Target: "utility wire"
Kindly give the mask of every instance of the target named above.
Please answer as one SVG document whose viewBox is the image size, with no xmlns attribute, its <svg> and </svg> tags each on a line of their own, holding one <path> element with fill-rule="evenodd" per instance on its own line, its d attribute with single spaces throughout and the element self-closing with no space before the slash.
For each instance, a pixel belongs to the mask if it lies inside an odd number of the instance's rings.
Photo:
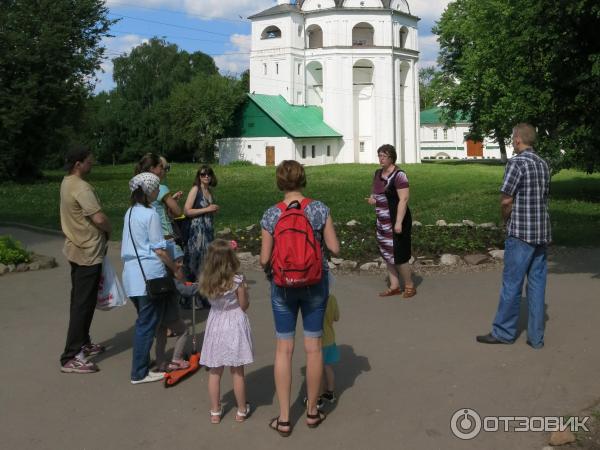
<svg viewBox="0 0 600 450">
<path fill-rule="evenodd" d="M 173 39 L 188 40 L 205 42 L 222 43 L 229 42 L 226 40 L 216 40 L 196 38 L 180 36 L 160 34 L 157 33 L 153 34 L 148 34 L 131 31 L 119 30 L 112 30 L 109 32 L 122 35 L 136 35 L 148 37 L 161 37 Z"/>
<path fill-rule="evenodd" d="M 231 34 L 227 34 L 215 32 L 198 28 L 190 27 L 163 22 L 140 18 L 121 14 L 109 13 L 109 15 L 114 16 L 118 18 L 125 18 L 150 23 L 158 24 L 171 27 L 190 30 L 216 35 L 229 37 Z"/>
<path fill-rule="evenodd" d="M 210 21 L 216 20 L 225 21 L 235 22 L 240 23 L 250 23 L 250 21 L 246 19 L 235 19 L 203 16 L 195 13 L 172 9 L 154 8 L 145 6 L 135 5 L 123 2 L 111 2 L 111 5 L 120 6 L 124 6 L 136 9 L 142 9 L 161 12 L 165 12 L 200 18 L 200 19 Z"/>
</svg>

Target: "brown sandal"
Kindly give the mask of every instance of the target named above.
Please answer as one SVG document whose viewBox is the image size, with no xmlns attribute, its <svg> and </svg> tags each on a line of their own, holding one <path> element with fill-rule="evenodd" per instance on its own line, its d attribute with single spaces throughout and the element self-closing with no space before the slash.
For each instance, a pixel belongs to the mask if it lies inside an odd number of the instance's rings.
<svg viewBox="0 0 600 450">
<path fill-rule="evenodd" d="M 292 432 L 292 427 L 290 422 L 288 421 L 281 421 L 280 422 L 279 417 L 274 417 L 269 423 L 269 428 L 277 432 L 280 436 L 285 437 L 289 437 Z M 290 429 L 288 430 L 282 430 L 281 427 L 287 427 Z"/>
<path fill-rule="evenodd" d="M 409 298 L 414 296 L 418 293 L 417 292 L 415 287 L 405 287 L 404 293 L 403 294 L 403 298 Z"/>
<path fill-rule="evenodd" d="M 326 418 L 326 414 L 321 411 L 317 410 L 317 414 L 312 415 L 307 412 L 306 417 L 306 418 L 311 420 L 315 420 L 315 422 L 306 422 L 308 427 L 312 429 L 317 428 Z"/>
<path fill-rule="evenodd" d="M 387 297 L 396 295 L 400 295 L 402 292 L 402 291 L 400 287 L 392 289 L 390 288 L 384 291 L 379 293 L 379 296 L 382 297 Z"/>
</svg>

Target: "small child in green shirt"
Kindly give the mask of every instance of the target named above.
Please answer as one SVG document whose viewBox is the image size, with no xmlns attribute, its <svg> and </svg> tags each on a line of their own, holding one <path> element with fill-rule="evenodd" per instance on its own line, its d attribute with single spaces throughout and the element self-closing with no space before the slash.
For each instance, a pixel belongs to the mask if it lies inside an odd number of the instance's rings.
<svg viewBox="0 0 600 450">
<path fill-rule="evenodd" d="M 324 373 L 321 399 L 326 400 L 333 404 L 336 400 L 335 389 L 335 377 L 333 365 L 339 362 L 340 358 L 339 351 L 335 342 L 335 332 L 333 327 L 333 323 L 339 321 L 339 311 L 336 297 L 330 293 L 328 300 L 324 318 L 322 342 L 322 349 L 324 364 Z"/>
</svg>

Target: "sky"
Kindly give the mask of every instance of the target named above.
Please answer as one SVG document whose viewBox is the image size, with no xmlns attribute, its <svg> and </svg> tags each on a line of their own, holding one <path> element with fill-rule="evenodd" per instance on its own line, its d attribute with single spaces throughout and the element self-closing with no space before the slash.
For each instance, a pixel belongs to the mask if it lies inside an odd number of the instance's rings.
<svg viewBox="0 0 600 450">
<path fill-rule="evenodd" d="M 106 48 L 105 54 L 107 58 L 102 65 L 102 71 L 97 73 L 96 92 L 114 88 L 112 77 L 112 59 L 127 53 L 133 48 L 155 36 L 162 38 L 189 52 L 201 51 L 212 56 L 222 74 L 237 75 L 248 68 L 250 47 L 250 22 L 247 17 L 277 4 L 276 0 L 106 0 L 110 19 L 120 19 L 111 29 L 112 37 L 104 39 L 103 44 Z M 411 13 L 421 18 L 419 25 L 420 67 L 435 65 L 438 49 L 436 38 L 431 32 L 431 28 L 451 0 L 408 0 Z"/>
</svg>

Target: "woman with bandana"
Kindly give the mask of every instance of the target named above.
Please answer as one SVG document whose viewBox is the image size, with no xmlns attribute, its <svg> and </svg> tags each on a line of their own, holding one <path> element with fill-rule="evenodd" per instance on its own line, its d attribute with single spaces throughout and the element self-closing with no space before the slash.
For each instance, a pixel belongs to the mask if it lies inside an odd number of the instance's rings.
<svg viewBox="0 0 600 450">
<path fill-rule="evenodd" d="M 125 214 L 123 232 L 121 255 L 124 264 L 123 281 L 125 292 L 136 308 L 138 315 L 135 325 L 131 379 L 132 384 L 160 381 L 165 373 L 149 371 L 150 353 L 160 315 L 160 306 L 157 301 L 147 296 L 146 285 L 140 266 L 142 265 L 146 280 L 167 276 L 165 265 L 175 272 L 176 268 L 167 251 L 167 242 L 164 238 L 159 215 L 151 205 L 158 197 L 160 180 L 154 173 L 143 172 L 134 176 L 129 183 L 131 194 L 131 206 Z"/>
</svg>

